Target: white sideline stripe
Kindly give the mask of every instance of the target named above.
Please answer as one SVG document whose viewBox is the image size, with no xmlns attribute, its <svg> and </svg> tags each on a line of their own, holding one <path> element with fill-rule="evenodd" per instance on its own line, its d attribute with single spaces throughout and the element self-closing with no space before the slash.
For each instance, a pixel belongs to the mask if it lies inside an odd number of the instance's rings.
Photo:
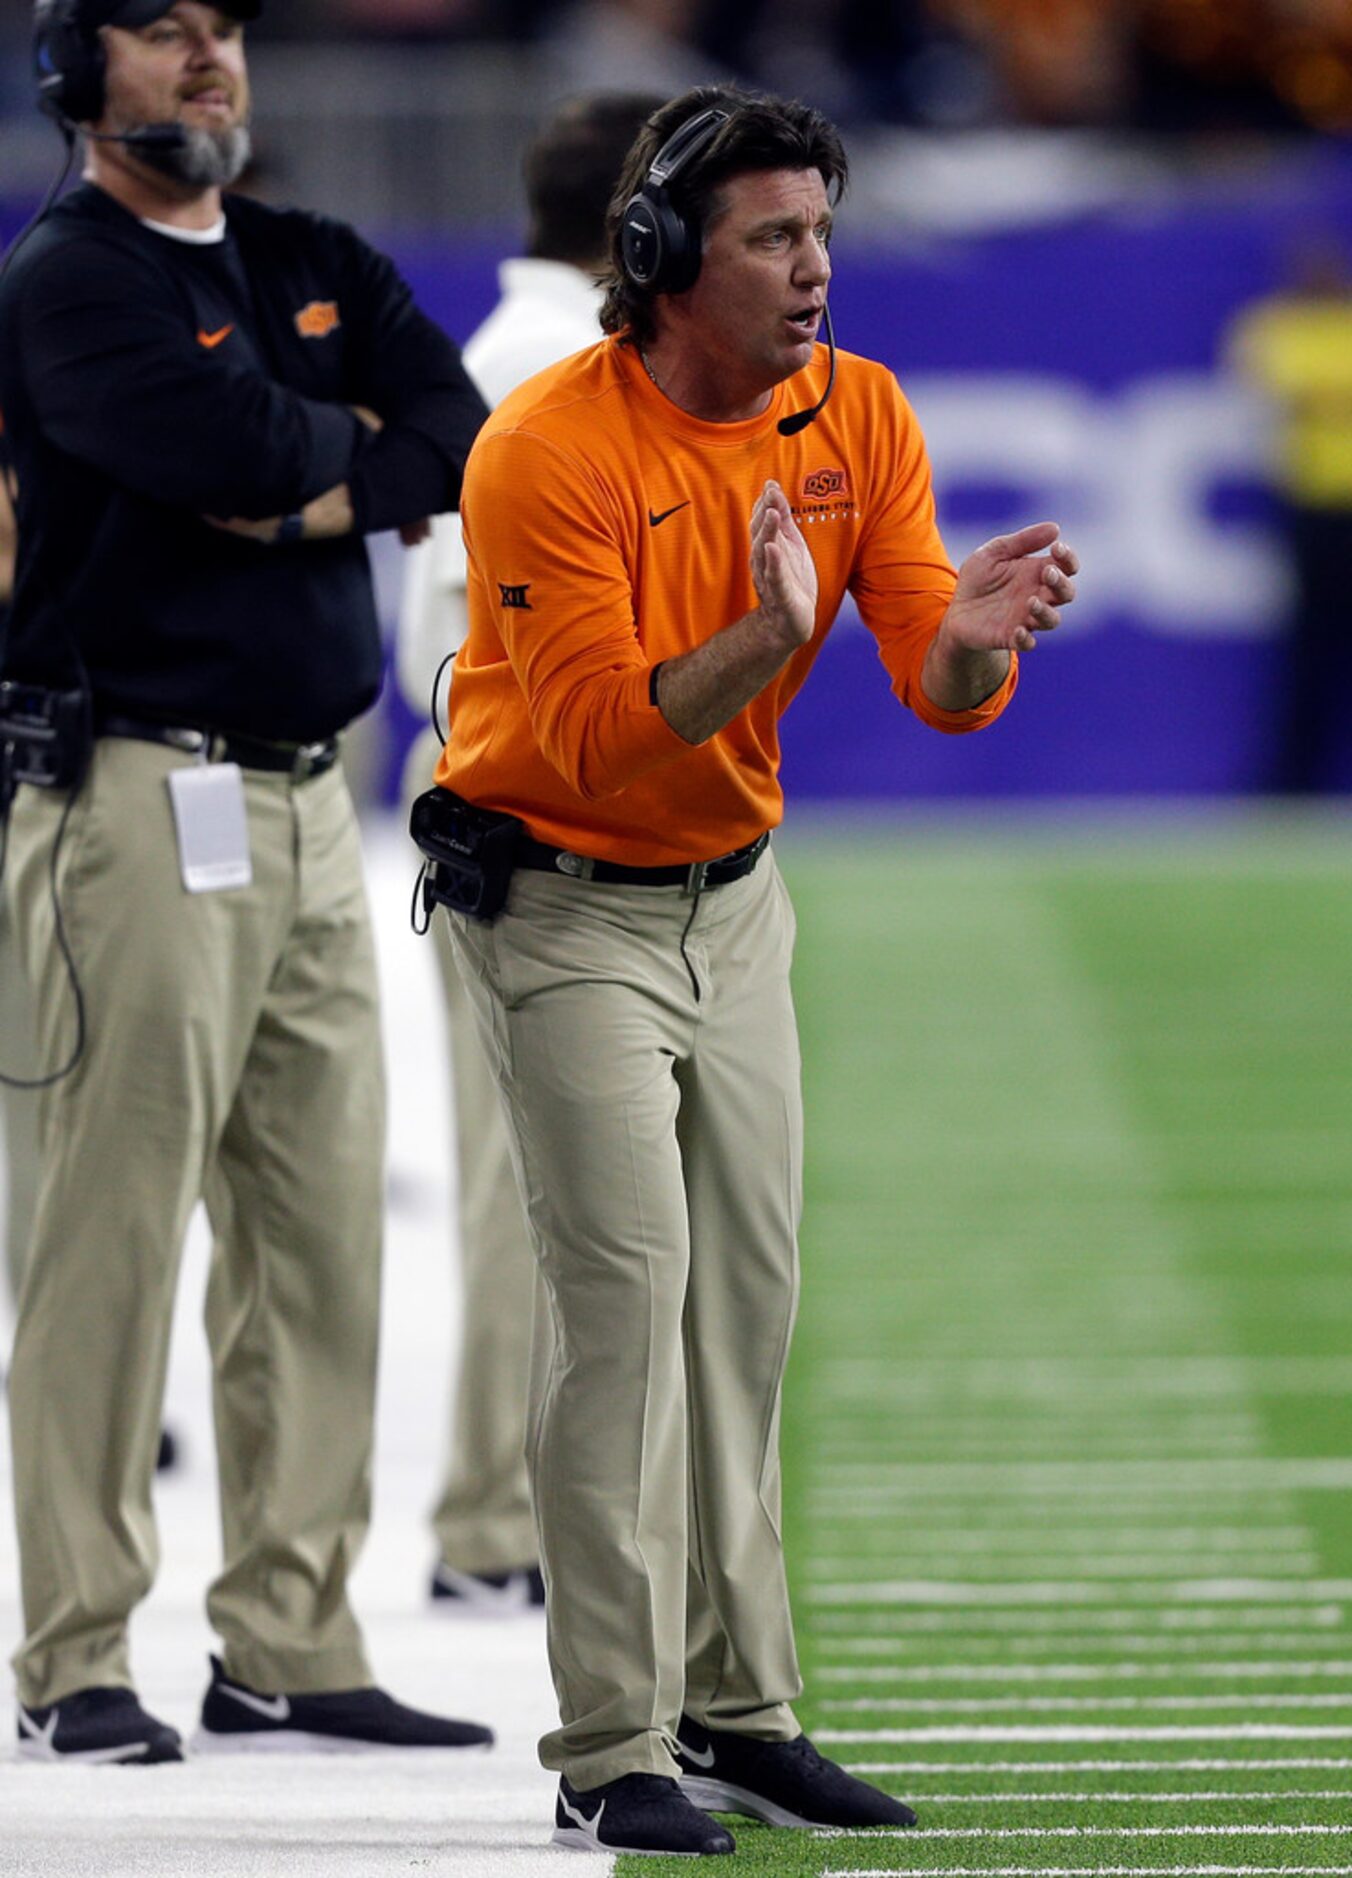
<svg viewBox="0 0 1352 1878">
<path fill-rule="evenodd" d="M 1190 1824 L 1164 1826 L 1041 1826 L 924 1828 L 923 1840 L 1038 1838 L 1157 1838 L 1201 1836 L 1210 1837 L 1257 1837 L 1352 1836 L 1352 1826 L 1316 1824 L 1247 1824 L 1225 1825 Z M 864 1829 L 870 1839 L 915 1837 L 913 1827 L 885 1828 L 871 1827 Z M 813 1837 L 836 1839 L 861 1836 L 861 1829 L 814 1828 Z"/>
<path fill-rule="evenodd" d="M 1194 1864 L 1173 1866 L 1056 1868 L 1041 1866 L 965 1867 L 828 1868 L 820 1878 L 1142 1878 L 1143 1869 L 1154 1878 L 1352 1878 L 1352 1866 L 1321 1866 L 1317 1867 Z M 918 1836 L 921 1842 L 930 1835 L 922 1831 Z"/>
<path fill-rule="evenodd" d="M 1352 1768 L 1352 1757 L 1226 1757 L 1161 1759 L 1143 1758 L 1057 1761 L 1045 1760 L 991 1760 L 973 1761 L 887 1760 L 869 1761 L 849 1760 L 842 1763 L 857 1773 L 958 1774 L 982 1773 L 1064 1773 L 1162 1771 L 1166 1772 L 1187 1771 L 1212 1772 L 1237 1769 L 1249 1771 L 1306 1770 L 1343 1770 Z"/>
<path fill-rule="evenodd" d="M 1075 1663 L 928 1665 L 824 1667 L 816 1671 L 820 1680 L 868 1682 L 982 1681 L 1094 1681 L 1152 1679 L 1180 1680 L 1178 1669 L 1155 1662 L 1120 1660 L 1102 1665 Z M 1189 1662 L 1185 1674 L 1190 1679 L 1234 1679 L 1352 1677 L 1352 1660 L 1245 1661 L 1241 1660 Z"/>
<path fill-rule="evenodd" d="M 808 1588 L 809 1602 L 835 1604 L 880 1603 L 914 1603 L 982 1605 L 1103 1603 L 1130 1599 L 1160 1605 L 1176 1602 L 1222 1603 L 1271 1599 L 1278 1602 L 1321 1601 L 1352 1598 L 1352 1579 L 1190 1578 L 1143 1581 L 1037 1580 L 1011 1583 L 926 1579 L 823 1584 Z"/>
<path fill-rule="evenodd" d="M 923 1805 L 952 1804 L 1134 1803 L 1170 1804 L 1230 1802 L 1243 1804 L 1248 1802 L 1349 1800 L 1348 1789 L 1329 1790 L 1282 1790 L 1254 1791 L 1228 1790 L 1165 1792 L 1111 1792 L 1057 1791 L 974 1793 L 919 1793 L 910 1796 Z"/>
<path fill-rule="evenodd" d="M 1002 1742 L 1148 1741 L 1229 1740 L 1352 1740 L 1352 1728 L 1317 1725 L 1241 1724 L 1230 1726 L 1156 1725 L 1128 1727 L 1069 1724 L 1053 1725 L 928 1726 L 909 1729 L 847 1730 L 822 1729 L 813 1731 L 817 1740 L 839 1743 Z"/>
<path fill-rule="evenodd" d="M 1224 1695 L 1084 1696 L 957 1698 L 903 1697 L 833 1698 L 818 1702 L 820 1710 L 835 1713 L 999 1713 L 1036 1711 L 1055 1712 L 1129 1712 L 1282 1709 L 1352 1711 L 1352 1693 L 1304 1695 L 1239 1692 Z"/>
</svg>

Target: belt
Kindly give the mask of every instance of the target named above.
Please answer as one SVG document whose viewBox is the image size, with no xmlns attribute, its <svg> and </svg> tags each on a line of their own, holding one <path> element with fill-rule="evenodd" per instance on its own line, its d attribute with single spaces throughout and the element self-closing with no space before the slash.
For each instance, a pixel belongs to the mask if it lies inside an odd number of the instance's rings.
<svg viewBox="0 0 1352 1878">
<path fill-rule="evenodd" d="M 302 782 L 324 773 L 335 764 L 340 750 L 337 738 L 302 744 L 269 741 L 211 729 L 204 726 L 174 726 L 112 713 L 96 717 L 96 736 L 155 742 L 215 762 L 236 762 L 241 768 L 288 774 L 292 782 Z"/>
<path fill-rule="evenodd" d="M 523 837 L 514 852 L 515 866 L 595 882 L 649 886 L 681 886 L 690 896 L 708 888 L 727 884 L 750 874 L 767 848 L 770 838 L 767 831 L 750 844 L 715 859 L 693 863 L 654 867 L 637 867 L 586 857 Z"/>
</svg>

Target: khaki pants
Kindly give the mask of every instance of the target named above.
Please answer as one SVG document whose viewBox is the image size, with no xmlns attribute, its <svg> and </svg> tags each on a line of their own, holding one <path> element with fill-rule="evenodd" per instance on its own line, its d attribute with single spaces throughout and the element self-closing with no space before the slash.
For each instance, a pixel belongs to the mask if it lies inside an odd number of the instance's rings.
<svg viewBox="0 0 1352 1878">
<path fill-rule="evenodd" d="M 451 1039 L 459 1194 L 459 1234 L 463 1303 L 460 1361 L 451 1414 L 448 1469 L 432 1519 L 442 1559 L 459 1570 L 497 1575 L 535 1562 L 538 1551 L 525 1458 L 536 1269 L 512 1164 L 507 1126 L 498 1090 L 477 1033 L 465 988 L 451 949 L 445 921 L 436 920 L 433 931 Z"/>
<path fill-rule="evenodd" d="M 506 1119 L 492 1072 L 482 1049 L 445 920 L 436 919 L 432 931 L 449 1030 L 454 1102 L 454 1157 L 458 1174 L 458 1230 L 463 1307 L 458 1379 L 451 1406 L 447 1466 L 432 1519 L 441 1559 L 461 1571 L 496 1575 L 534 1563 L 538 1551 L 526 1463 L 526 1438 L 536 1269 L 512 1163 Z M 405 805 L 429 785 L 442 742 L 431 729 L 415 742 L 405 769 Z"/>
<path fill-rule="evenodd" d="M 682 1710 L 711 1725 L 779 1739 L 799 1732 L 789 1704 L 800 1691 L 780 1540 L 779 1402 L 796 1301 L 801 1139 L 798 1048 L 788 982 L 793 916 L 771 856 L 751 876 L 690 899 L 678 889 L 591 883 L 518 872 L 506 911 L 490 926 L 452 917 L 454 945 L 510 1112 L 523 1192 L 549 1300 L 555 1344 L 548 1367 L 540 1366 L 530 1465 L 548 1594 L 548 1646 L 564 1725 L 541 1743 L 541 1760 L 584 1790 L 628 1772 L 676 1773 L 670 1741 Z"/>
<path fill-rule="evenodd" d="M 38 1092 L 0 1085 L 0 1122 L 6 1201 L 3 1226 L 5 1263 L 11 1300 L 17 1305 L 25 1269 L 36 1185 Z M 11 1076 L 31 1080 L 36 1074 L 32 1050 L 30 1002 L 18 955 L 6 890 L 0 885 L 0 1070 Z"/>
<path fill-rule="evenodd" d="M 126 1620 L 153 1580 L 158 1546 L 150 1496 L 177 1269 L 190 1210 L 204 1195 L 215 1238 L 206 1315 L 212 1360 L 225 1559 L 207 1602 L 231 1674 L 263 1690 L 311 1691 L 371 1681 L 345 1586 L 368 1520 L 381 1234 L 384 1106 L 374 959 L 356 822 L 340 769 L 294 786 L 284 775 L 244 774 L 254 882 L 238 890 L 190 895 L 181 886 L 166 774 L 188 760 L 159 745 L 112 739 L 97 743 L 91 771 L 70 815 L 61 853 L 61 902 L 86 1001 L 88 1036 L 78 1068 L 41 1096 L 42 1163 L 29 1264 L 15 1337 L 10 1398 L 26 1638 L 14 1659 L 21 1701 L 44 1705 L 81 1686 L 130 1683 Z M 73 1036 L 71 991 L 54 937 L 48 867 L 65 796 L 21 788 L 11 828 L 12 909 L 33 997 L 40 1063 L 63 1062 Z"/>
</svg>

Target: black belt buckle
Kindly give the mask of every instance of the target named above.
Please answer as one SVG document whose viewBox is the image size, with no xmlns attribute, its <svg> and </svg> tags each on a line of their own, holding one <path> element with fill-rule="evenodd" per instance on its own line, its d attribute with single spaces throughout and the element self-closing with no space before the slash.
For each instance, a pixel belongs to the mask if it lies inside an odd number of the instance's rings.
<svg viewBox="0 0 1352 1878">
<path fill-rule="evenodd" d="M 769 843 L 768 831 L 745 847 L 715 859 L 694 863 L 689 867 L 682 890 L 684 897 L 695 897 L 707 887 L 726 884 L 743 877 L 754 869 Z"/>
<path fill-rule="evenodd" d="M 300 745 L 294 755 L 290 771 L 290 780 L 295 784 L 301 783 L 331 766 L 336 753 L 331 739 Z"/>
</svg>

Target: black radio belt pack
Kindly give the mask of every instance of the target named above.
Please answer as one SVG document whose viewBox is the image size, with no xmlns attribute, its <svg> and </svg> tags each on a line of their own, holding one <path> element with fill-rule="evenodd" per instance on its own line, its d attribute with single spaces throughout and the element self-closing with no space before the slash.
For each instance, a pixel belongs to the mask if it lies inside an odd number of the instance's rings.
<svg viewBox="0 0 1352 1878">
<path fill-rule="evenodd" d="M 439 904 L 479 921 L 492 921 L 505 903 L 524 824 L 516 817 L 476 807 L 437 785 L 414 799 L 410 816 L 410 834 L 425 859 L 420 883 L 423 914 L 429 921 L 434 907 Z"/>
</svg>

